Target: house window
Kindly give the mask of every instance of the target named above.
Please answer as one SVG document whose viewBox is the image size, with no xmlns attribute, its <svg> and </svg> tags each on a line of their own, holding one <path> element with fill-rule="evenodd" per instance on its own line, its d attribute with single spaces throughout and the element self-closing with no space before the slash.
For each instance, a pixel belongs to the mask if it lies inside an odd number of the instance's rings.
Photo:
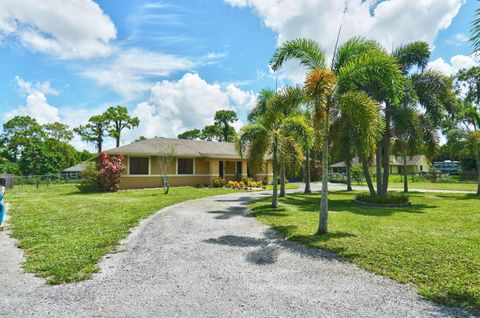
<svg viewBox="0 0 480 318">
<path fill-rule="evenodd" d="M 194 163 L 193 159 L 178 159 L 178 174 L 193 174 L 194 172 L 194 168 L 193 170 L 194 164 Z"/>
<path fill-rule="evenodd" d="M 148 175 L 149 173 L 149 158 L 133 157 L 132 156 L 129 160 L 129 174 L 132 175 Z"/>
</svg>

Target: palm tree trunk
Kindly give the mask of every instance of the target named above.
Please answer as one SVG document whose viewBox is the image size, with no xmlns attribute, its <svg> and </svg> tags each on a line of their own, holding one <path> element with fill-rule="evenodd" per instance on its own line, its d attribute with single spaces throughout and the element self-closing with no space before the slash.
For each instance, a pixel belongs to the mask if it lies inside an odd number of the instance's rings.
<svg viewBox="0 0 480 318">
<path fill-rule="evenodd" d="M 277 169 L 273 168 L 273 185 L 272 204 L 272 208 L 276 209 L 277 207 L 278 209 L 278 176 Z"/>
<path fill-rule="evenodd" d="M 480 150 L 477 150 L 476 158 L 477 164 L 478 183 L 477 186 L 477 195 L 480 195 Z"/>
<path fill-rule="evenodd" d="M 282 163 L 280 171 L 280 197 L 284 197 L 286 196 L 285 185 L 285 179 L 286 181 L 285 172 L 285 167 L 283 163 Z"/>
<path fill-rule="evenodd" d="M 385 113 L 386 127 L 382 142 L 383 154 L 382 162 L 383 166 L 383 174 L 382 195 L 386 195 L 388 191 L 389 178 L 390 170 L 390 163 L 391 141 L 391 128 L 390 123 L 391 119 L 390 110 L 388 102 L 386 106 Z"/>
<path fill-rule="evenodd" d="M 377 196 L 370 174 L 369 167 L 369 165 L 367 160 L 364 155 L 360 156 L 360 160 L 362 164 L 363 171 L 367 185 L 369 189 L 370 195 L 373 197 Z"/>
<path fill-rule="evenodd" d="M 328 170 L 329 152 L 328 154 L 329 146 L 329 135 L 328 137 L 329 129 L 329 108 L 327 105 L 327 108 L 324 125 L 323 134 L 324 134 L 323 139 L 322 164 L 322 180 L 321 197 L 319 219 L 319 225 L 318 229 L 317 234 L 326 234 L 328 231 Z"/>
<path fill-rule="evenodd" d="M 407 164 L 407 158 L 406 154 L 403 154 L 403 165 L 404 185 L 404 192 L 408 192 L 408 181 Z"/>
<path fill-rule="evenodd" d="M 346 165 L 347 181 L 347 191 L 353 191 L 351 181 L 351 163 L 347 163 Z"/>
<path fill-rule="evenodd" d="M 309 153 L 309 149 L 306 149 L 305 170 L 305 187 L 304 194 L 311 193 L 310 178 L 310 163 L 309 158 L 310 154 Z"/>
<path fill-rule="evenodd" d="M 381 144 L 380 142 L 377 146 L 376 153 L 376 182 L 377 192 L 378 196 L 383 197 L 383 187 L 382 180 L 383 182 L 382 165 L 382 157 Z"/>
</svg>

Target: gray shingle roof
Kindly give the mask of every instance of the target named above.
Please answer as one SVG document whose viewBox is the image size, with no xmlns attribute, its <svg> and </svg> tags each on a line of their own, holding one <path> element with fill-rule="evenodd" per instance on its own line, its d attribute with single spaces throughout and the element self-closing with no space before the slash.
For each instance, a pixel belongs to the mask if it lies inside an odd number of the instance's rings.
<svg viewBox="0 0 480 318">
<path fill-rule="evenodd" d="M 169 148 L 173 145 L 176 156 L 202 157 L 213 158 L 232 158 L 239 159 L 242 157 L 237 153 L 234 143 L 208 141 L 190 140 L 176 139 L 159 137 L 158 137 L 136 142 L 120 147 L 105 151 L 110 154 L 139 155 L 146 155 L 150 156 L 164 154 L 169 152 Z"/>
<path fill-rule="evenodd" d="M 63 172 L 80 172 L 84 171 L 85 167 L 85 161 L 74 166 L 64 169 Z"/>
</svg>

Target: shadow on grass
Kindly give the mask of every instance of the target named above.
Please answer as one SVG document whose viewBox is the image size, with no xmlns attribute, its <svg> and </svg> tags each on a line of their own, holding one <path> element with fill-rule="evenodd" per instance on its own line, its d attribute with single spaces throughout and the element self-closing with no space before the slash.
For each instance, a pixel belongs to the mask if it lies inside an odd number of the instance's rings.
<svg viewBox="0 0 480 318">
<path fill-rule="evenodd" d="M 382 207 L 374 207 L 361 205 L 351 201 L 353 197 L 352 192 L 342 191 L 337 191 L 334 195 L 346 197 L 344 198 L 335 198 L 329 200 L 329 211 L 334 212 L 346 212 L 356 214 L 374 216 L 388 216 L 397 213 L 422 213 L 427 209 L 436 208 L 437 206 L 426 204 L 413 204 L 407 207 L 394 208 Z M 301 194 L 292 194 L 280 200 L 280 207 L 276 209 L 271 208 L 265 199 L 258 201 L 252 209 L 253 214 L 256 216 L 260 215 L 283 216 L 287 215 L 285 209 L 282 205 L 286 205 L 290 208 L 303 212 L 312 213 L 318 213 L 320 201 L 320 197 L 311 194 L 307 195 Z"/>
</svg>

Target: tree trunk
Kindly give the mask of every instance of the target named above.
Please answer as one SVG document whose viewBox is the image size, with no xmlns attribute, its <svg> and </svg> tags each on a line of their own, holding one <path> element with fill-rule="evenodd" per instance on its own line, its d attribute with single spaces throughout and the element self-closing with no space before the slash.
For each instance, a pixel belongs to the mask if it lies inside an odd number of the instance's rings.
<svg viewBox="0 0 480 318">
<path fill-rule="evenodd" d="M 391 117 L 388 103 L 387 102 L 385 112 L 386 126 L 385 131 L 382 142 L 383 154 L 382 163 L 383 167 L 382 194 L 385 195 L 388 193 L 388 189 L 390 170 L 390 163 L 391 141 L 391 126 L 390 128 Z"/>
<path fill-rule="evenodd" d="M 329 135 L 328 137 L 329 129 L 329 108 L 327 105 L 327 108 L 324 125 L 323 138 L 322 164 L 322 180 L 321 197 L 319 217 L 319 225 L 318 229 L 317 234 L 326 234 L 328 231 L 328 166 L 329 156 L 328 152 L 329 148 Z"/>
<path fill-rule="evenodd" d="M 310 170 L 309 151 L 310 150 L 306 149 L 306 153 L 305 168 L 305 187 L 304 194 L 311 193 L 310 180 Z"/>
<path fill-rule="evenodd" d="M 363 171 L 367 185 L 369 189 L 370 195 L 373 197 L 377 196 L 375 189 L 372 182 L 369 169 L 369 165 L 367 159 L 366 160 L 365 156 L 360 156 L 361 163 L 362 165 Z"/>
<path fill-rule="evenodd" d="M 377 192 L 378 196 L 383 197 L 384 195 L 383 191 L 383 187 L 382 180 L 383 182 L 382 165 L 382 156 L 381 145 L 380 142 L 377 146 L 376 153 L 376 182 Z"/>
<path fill-rule="evenodd" d="M 403 174 L 404 188 L 404 192 L 408 192 L 408 182 L 407 165 L 407 157 L 405 153 L 403 156 Z"/>
<path fill-rule="evenodd" d="M 480 195 L 480 152 L 478 149 L 477 152 L 476 156 L 477 166 L 478 180 L 477 189 L 477 195 Z"/>
<path fill-rule="evenodd" d="M 277 207 L 278 209 L 278 176 L 277 169 L 274 168 L 273 171 L 273 185 L 272 204 L 272 208 L 276 209 Z"/>
<path fill-rule="evenodd" d="M 117 148 L 120 147 L 120 135 L 119 133 L 117 138 L 116 136 L 116 146 Z"/>
<path fill-rule="evenodd" d="M 351 163 L 347 163 L 346 165 L 347 181 L 347 191 L 353 191 L 351 181 Z"/>
<path fill-rule="evenodd" d="M 102 151 L 102 142 L 101 141 L 97 141 L 97 147 L 98 153 L 101 153 Z"/>
<path fill-rule="evenodd" d="M 283 163 L 282 162 L 280 173 L 280 197 L 284 197 L 286 196 L 285 183 L 286 178 L 285 175 L 285 167 Z"/>
</svg>

